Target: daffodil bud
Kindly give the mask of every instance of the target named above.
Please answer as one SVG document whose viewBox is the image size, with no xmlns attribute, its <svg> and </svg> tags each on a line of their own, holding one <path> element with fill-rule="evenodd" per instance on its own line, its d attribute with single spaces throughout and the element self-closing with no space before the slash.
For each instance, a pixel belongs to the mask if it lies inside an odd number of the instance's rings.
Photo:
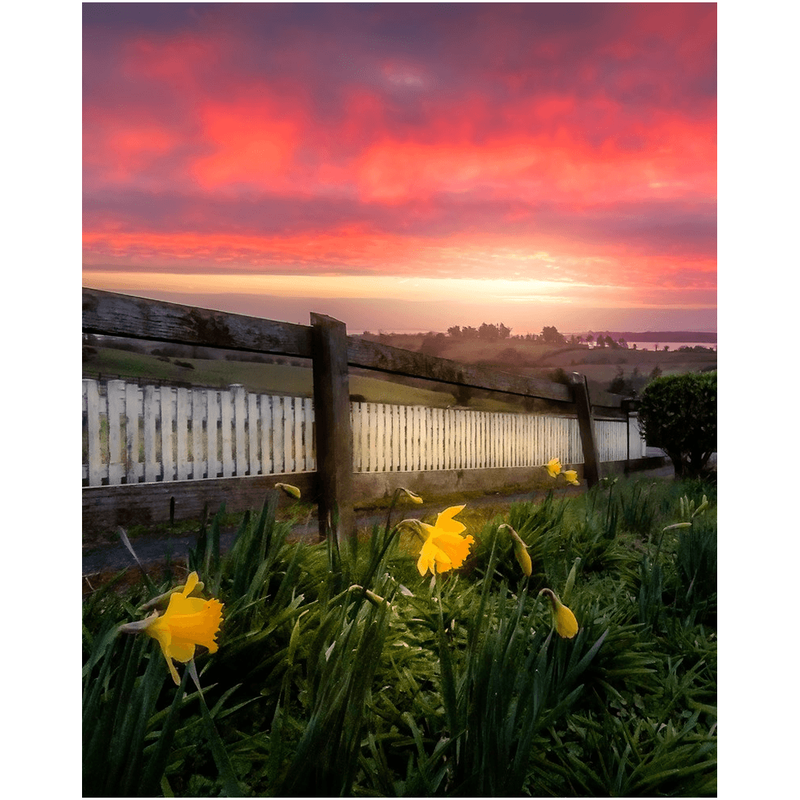
<svg viewBox="0 0 800 800">
<path fill-rule="evenodd" d="M 681 522 L 673 524 L 667 526 L 662 529 L 664 531 L 675 529 L 688 528 L 692 527 L 692 522 Z"/>
<path fill-rule="evenodd" d="M 578 631 L 579 627 L 575 615 L 567 606 L 563 605 L 559 599 L 552 590 L 545 588 L 540 591 L 539 594 L 545 594 L 551 602 L 554 625 L 559 636 L 563 638 L 574 638 Z"/>
<path fill-rule="evenodd" d="M 301 494 L 300 489 L 296 486 L 284 483 L 276 483 L 274 486 L 275 489 L 279 489 L 289 496 L 295 499 L 301 499 Z"/>
<path fill-rule="evenodd" d="M 692 517 L 696 516 L 704 512 L 708 508 L 709 502 L 706 495 L 703 495 L 703 499 L 701 503 L 695 511 L 693 512 Z"/>
<path fill-rule="evenodd" d="M 369 601 L 374 605 L 379 606 L 382 604 L 386 604 L 391 611 L 391 605 L 382 597 L 368 589 L 364 590 L 362 586 L 358 584 L 354 584 L 349 587 L 348 591 L 362 590 Z"/>
<path fill-rule="evenodd" d="M 520 539 L 516 539 L 514 545 L 514 550 L 515 556 L 524 574 L 528 577 L 530 577 L 532 573 L 532 561 L 525 545 Z"/>
<path fill-rule="evenodd" d="M 405 493 L 414 503 L 419 504 L 423 504 L 423 499 L 416 493 L 403 487 L 399 487 L 398 491 Z"/>
<path fill-rule="evenodd" d="M 498 527 L 498 531 L 505 528 L 509 531 L 512 537 L 515 557 L 519 564 L 524 574 L 529 578 L 532 573 L 532 562 L 525 543 L 513 528 L 508 523 L 503 523 Z"/>
</svg>

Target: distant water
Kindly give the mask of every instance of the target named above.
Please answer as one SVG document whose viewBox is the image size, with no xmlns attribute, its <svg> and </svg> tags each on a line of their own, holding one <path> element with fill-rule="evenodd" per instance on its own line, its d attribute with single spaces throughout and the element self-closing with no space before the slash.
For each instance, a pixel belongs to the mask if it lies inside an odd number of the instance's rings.
<svg viewBox="0 0 800 800">
<path fill-rule="evenodd" d="M 644 350 L 653 351 L 657 345 L 659 351 L 663 350 L 665 346 L 668 346 L 670 351 L 676 351 L 683 347 L 693 347 L 698 346 L 717 350 L 717 342 L 672 342 L 668 341 L 664 342 L 645 342 L 627 341 L 628 349 L 632 349 L 635 343 L 637 350 Z"/>
</svg>

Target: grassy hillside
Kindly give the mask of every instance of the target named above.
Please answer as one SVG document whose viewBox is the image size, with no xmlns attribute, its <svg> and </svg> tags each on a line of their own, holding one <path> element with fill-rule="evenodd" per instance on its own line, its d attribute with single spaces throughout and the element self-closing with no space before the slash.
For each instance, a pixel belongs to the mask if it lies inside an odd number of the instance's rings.
<svg viewBox="0 0 800 800">
<path fill-rule="evenodd" d="M 587 346 L 556 346 L 523 340 L 508 339 L 491 342 L 477 339 L 455 339 L 444 337 L 436 340 L 432 355 L 465 363 L 482 363 L 502 371 L 517 373 L 540 378 L 556 378 L 560 371 L 585 373 L 591 385 L 607 391 L 612 381 L 620 375 L 639 392 L 645 386 L 655 368 L 663 374 L 706 371 L 717 367 L 717 353 L 712 350 L 696 351 L 663 351 L 599 348 L 591 349 Z M 426 335 L 405 335 L 384 334 L 370 338 L 395 347 L 417 351 L 422 349 Z"/>
<path fill-rule="evenodd" d="M 484 364 L 500 371 L 553 380 L 563 379 L 565 373 L 582 372 L 596 389 L 609 390 L 612 380 L 621 378 L 639 393 L 656 369 L 664 374 L 703 371 L 716 368 L 716 352 L 709 350 L 697 352 L 634 350 L 568 346 L 560 347 L 522 340 L 508 339 L 494 342 L 439 337 L 433 350 L 423 346 L 426 336 L 384 334 L 379 337 L 367 337 L 398 348 L 415 351 L 423 350 L 439 357 L 470 364 Z M 83 373 L 85 377 L 121 378 L 224 389 L 237 382 L 253 392 L 303 396 L 312 396 L 312 373 L 309 361 L 269 356 L 255 356 L 247 362 L 229 354 L 218 357 L 195 357 L 135 351 L 114 346 L 103 346 L 95 344 L 83 348 Z M 466 404 L 475 410 L 498 411 L 520 411 L 520 403 L 477 391 L 458 395 L 454 389 L 440 388 L 432 383 L 408 379 L 386 380 L 356 369 L 350 376 L 350 391 L 353 399 L 369 402 L 381 402 L 438 407 Z"/>
</svg>

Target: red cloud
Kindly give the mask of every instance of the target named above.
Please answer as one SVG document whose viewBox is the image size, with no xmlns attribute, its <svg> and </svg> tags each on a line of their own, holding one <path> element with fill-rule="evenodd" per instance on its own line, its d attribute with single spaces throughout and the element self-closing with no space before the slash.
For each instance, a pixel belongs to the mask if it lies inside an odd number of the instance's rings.
<svg viewBox="0 0 800 800">
<path fill-rule="evenodd" d="M 298 111 L 289 104 L 281 106 L 274 98 L 263 96 L 257 99 L 245 99 L 229 103 L 213 102 L 204 103 L 199 110 L 201 128 L 200 139 L 213 152 L 196 160 L 191 166 L 191 174 L 202 188 L 211 189 L 229 184 L 240 185 L 254 185 L 267 190 L 284 189 L 290 186 L 295 149 L 302 140 L 300 126 L 294 117 Z"/>
</svg>

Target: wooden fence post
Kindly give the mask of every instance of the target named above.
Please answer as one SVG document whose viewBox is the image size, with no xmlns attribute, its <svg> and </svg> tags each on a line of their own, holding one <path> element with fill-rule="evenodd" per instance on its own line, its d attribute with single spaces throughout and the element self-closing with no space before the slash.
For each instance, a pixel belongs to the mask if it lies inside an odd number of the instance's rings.
<svg viewBox="0 0 800 800">
<path fill-rule="evenodd" d="M 350 413 L 346 325 L 326 315 L 311 313 L 313 366 L 313 383 L 317 472 L 319 492 L 318 505 L 320 539 L 333 532 L 339 543 L 356 536 L 352 492 L 353 449 Z"/>
<path fill-rule="evenodd" d="M 598 453 L 588 388 L 585 376 L 578 373 L 572 373 L 570 381 L 573 388 L 579 424 L 584 460 L 584 477 L 589 488 L 597 484 L 599 480 L 598 461 Z"/>
</svg>

